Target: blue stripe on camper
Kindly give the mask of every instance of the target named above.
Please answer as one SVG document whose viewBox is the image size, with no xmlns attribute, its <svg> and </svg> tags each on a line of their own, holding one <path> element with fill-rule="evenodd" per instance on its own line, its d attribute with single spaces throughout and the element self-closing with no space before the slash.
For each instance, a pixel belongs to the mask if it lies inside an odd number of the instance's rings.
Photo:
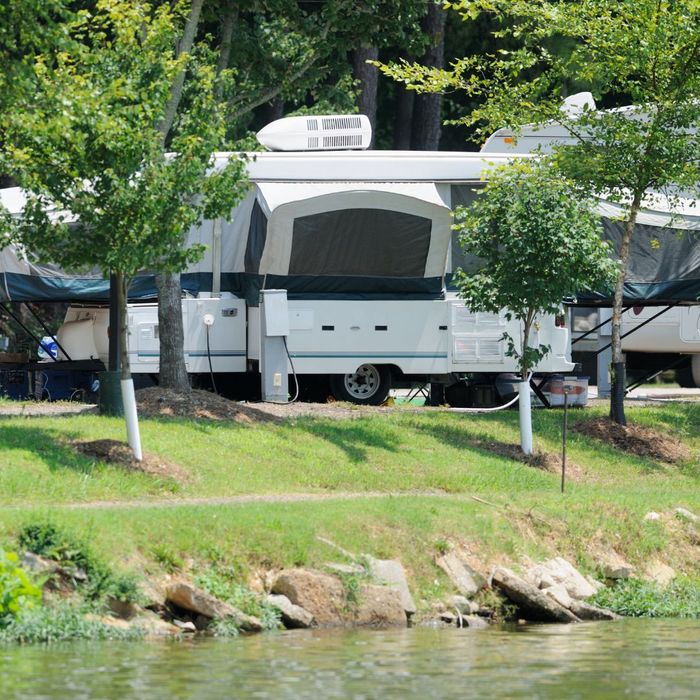
<svg viewBox="0 0 700 700">
<path fill-rule="evenodd" d="M 394 358 L 407 359 L 428 359 L 435 358 L 440 359 L 447 358 L 447 353 L 431 353 L 423 352 L 411 353 L 403 352 L 381 353 L 371 353 L 366 351 L 364 352 L 332 352 L 328 353 L 312 352 L 290 352 L 291 357 L 300 359 L 317 358 L 376 358 L 389 359 Z"/>
</svg>

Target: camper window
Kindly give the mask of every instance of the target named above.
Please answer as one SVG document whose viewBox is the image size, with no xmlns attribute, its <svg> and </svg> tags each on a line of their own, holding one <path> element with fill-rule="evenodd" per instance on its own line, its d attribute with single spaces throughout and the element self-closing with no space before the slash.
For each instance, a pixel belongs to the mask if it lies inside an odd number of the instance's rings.
<svg viewBox="0 0 700 700">
<path fill-rule="evenodd" d="M 430 244 L 432 223 L 431 219 L 393 210 L 352 208 L 325 212 L 296 218 L 294 222 L 289 274 L 302 275 L 366 276 L 389 277 L 423 277 Z"/>
</svg>

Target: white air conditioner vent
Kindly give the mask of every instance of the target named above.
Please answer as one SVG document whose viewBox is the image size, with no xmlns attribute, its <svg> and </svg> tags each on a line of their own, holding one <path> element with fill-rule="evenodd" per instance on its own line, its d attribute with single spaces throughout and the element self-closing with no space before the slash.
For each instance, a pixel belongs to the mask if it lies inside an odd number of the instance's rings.
<svg viewBox="0 0 700 700">
<path fill-rule="evenodd" d="M 359 129 L 363 128 L 360 116 L 348 116 L 346 117 L 328 117 L 322 118 L 323 130 Z"/>
<path fill-rule="evenodd" d="M 369 147 L 372 137 L 371 126 L 367 115 L 328 115 L 330 116 L 309 117 L 305 116 L 284 118 L 273 122 L 264 127 L 257 135 L 258 141 L 269 150 L 278 151 L 338 150 L 353 149 L 365 149 Z"/>
<path fill-rule="evenodd" d="M 331 150 L 335 149 L 356 148 L 362 148 L 362 134 L 356 135 L 325 136 L 323 136 L 323 148 Z"/>
</svg>

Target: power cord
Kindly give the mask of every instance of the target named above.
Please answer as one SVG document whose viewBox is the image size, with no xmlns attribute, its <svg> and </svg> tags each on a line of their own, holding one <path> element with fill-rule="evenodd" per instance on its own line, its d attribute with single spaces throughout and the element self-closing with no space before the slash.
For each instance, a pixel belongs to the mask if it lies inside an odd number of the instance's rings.
<svg viewBox="0 0 700 700">
<path fill-rule="evenodd" d="M 210 347 L 210 325 L 205 323 L 206 333 L 206 342 L 208 363 L 209 367 L 210 375 L 212 386 L 214 393 L 218 395 L 218 391 L 215 382 L 212 364 L 211 354 Z"/>
<path fill-rule="evenodd" d="M 300 392 L 298 379 L 296 373 L 292 359 L 288 349 L 286 336 L 282 336 L 285 349 L 292 371 L 293 376 L 295 383 L 296 391 L 294 397 L 290 400 L 283 403 L 283 405 L 288 405 L 293 403 L 297 401 Z"/>
</svg>

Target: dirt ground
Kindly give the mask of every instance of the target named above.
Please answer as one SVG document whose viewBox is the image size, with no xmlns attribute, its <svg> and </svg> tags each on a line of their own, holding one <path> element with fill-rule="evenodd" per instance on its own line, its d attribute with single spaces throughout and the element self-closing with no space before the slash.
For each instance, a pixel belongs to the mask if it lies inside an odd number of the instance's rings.
<svg viewBox="0 0 700 700">
<path fill-rule="evenodd" d="M 121 467 L 131 471 L 139 471 L 152 476 L 171 478 L 180 483 L 186 480 L 187 474 L 181 467 L 157 455 L 144 453 L 142 461 L 135 460 L 131 449 L 126 443 L 109 439 L 103 439 L 89 442 L 75 442 L 71 445 L 79 452 L 91 458 Z"/>
<path fill-rule="evenodd" d="M 614 446 L 622 451 L 639 456 L 673 464 L 690 459 L 692 455 L 685 446 L 672 436 L 666 435 L 654 429 L 634 424 L 623 426 L 616 424 L 606 418 L 581 421 L 572 427 L 572 430 Z"/>
</svg>

